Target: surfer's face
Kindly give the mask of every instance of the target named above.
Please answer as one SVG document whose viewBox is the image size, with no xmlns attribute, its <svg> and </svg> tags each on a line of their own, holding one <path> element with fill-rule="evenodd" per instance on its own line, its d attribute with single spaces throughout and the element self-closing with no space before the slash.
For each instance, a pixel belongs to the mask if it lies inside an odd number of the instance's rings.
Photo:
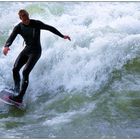
<svg viewBox="0 0 140 140">
<path fill-rule="evenodd" d="M 30 21 L 29 19 L 29 15 L 27 13 L 23 12 L 19 14 L 19 18 L 20 18 L 23 24 L 28 25 Z"/>
</svg>

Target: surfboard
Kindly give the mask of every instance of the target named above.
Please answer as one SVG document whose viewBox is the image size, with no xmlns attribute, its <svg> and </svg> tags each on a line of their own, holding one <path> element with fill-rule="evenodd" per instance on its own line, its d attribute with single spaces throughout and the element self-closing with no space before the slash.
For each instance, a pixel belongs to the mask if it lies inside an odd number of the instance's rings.
<svg viewBox="0 0 140 140">
<path fill-rule="evenodd" d="M 0 91 L 0 101 L 1 101 L 6 104 L 12 106 L 14 106 L 19 109 L 24 110 L 25 109 L 25 105 L 23 103 L 19 103 L 14 101 L 9 98 L 9 96 L 13 95 L 15 94 L 11 91 L 9 91 L 5 89 L 5 90 Z"/>
</svg>

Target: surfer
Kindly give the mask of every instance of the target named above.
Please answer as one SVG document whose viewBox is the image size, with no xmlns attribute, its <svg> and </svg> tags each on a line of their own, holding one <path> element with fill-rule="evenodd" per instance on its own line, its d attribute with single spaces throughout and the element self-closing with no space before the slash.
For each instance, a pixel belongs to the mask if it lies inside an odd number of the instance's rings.
<svg viewBox="0 0 140 140">
<path fill-rule="evenodd" d="M 40 35 L 40 30 L 47 30 L 55 34 L 64 39 L 66 39 L 71 40 L 69 36 L 61 34 L 57 29 L 52 26 L 46 24 L 41 21 L 32 19 L 30 19 L 29 14 L 26 10 L 22 9 L 18 11 L 18 14 L 21 21 L 21 22 L 15 26 L 11 34 L 7 40 L 4 47 L 3 48 L 3 54 L 6 55 L 10 49 L 9 47 L 13 42 L 18 34 L 20 34 L 23 38 L 26 45 L 25 47 L 18 56 L 14 64 L 13 71 L 14 87 L 14 91 L 19 93 L 18 94 L 17 96 L 10 96 L 9 98 L 14 101 L 20 103 L 22 103 L 23 99 L 29 83 L 29 75 L 35 65 L 39 59 L 40 58 L 42 49 L 41 50 Z M 20 88 L 20 82 L 21 81 L 19 72 L 23 65 L 25 65 L 22 73 L 23 75 L 22 83 Z"/>
</svg>

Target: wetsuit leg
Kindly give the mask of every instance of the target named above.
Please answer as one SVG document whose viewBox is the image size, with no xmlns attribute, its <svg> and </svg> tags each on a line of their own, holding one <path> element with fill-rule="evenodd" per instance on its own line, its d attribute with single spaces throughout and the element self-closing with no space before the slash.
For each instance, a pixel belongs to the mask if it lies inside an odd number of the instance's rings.
<svg viewBox="0 0 140 140">
<path fill-rule="evenodd" d="M 27 62 L 23 70 L 23 78 L 20 92 L 18 97 L 22 100 L 28 86 L 29 82 L 29 75 L 31 71 L 37 62 L 40 57 L 40 54 L 31 54 L 31 56 L 30 54 Z"/>
<path fill-rule="evenodd" d="M 19 72 L 23 65 L 27 62 L 28 58 L 28 56 L 23 53 L 25 52 L 21 52 L 17 58 L 14 65 L 13 70 L 13 75 L 14 83 L 15 87 L 14 88 L 15 92 L 18 92 L 19 94 L 20 88 L 20 76 Z"/>
</svg>

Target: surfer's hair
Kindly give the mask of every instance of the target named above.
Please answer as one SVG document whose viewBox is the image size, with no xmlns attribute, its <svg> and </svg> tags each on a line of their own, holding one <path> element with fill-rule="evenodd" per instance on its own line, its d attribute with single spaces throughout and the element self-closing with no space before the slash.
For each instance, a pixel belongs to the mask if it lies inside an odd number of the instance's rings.
<svg viewBox="0 0 140 140">
<path fill-rule="evenodd" d="M 19 10 L 18 14 L 19 16 L 23 13 L 27 15 L 28 17 L 29 15 L 29 13 L 24 9 L 20 9 L 22 10 Z"/>
</svg>

